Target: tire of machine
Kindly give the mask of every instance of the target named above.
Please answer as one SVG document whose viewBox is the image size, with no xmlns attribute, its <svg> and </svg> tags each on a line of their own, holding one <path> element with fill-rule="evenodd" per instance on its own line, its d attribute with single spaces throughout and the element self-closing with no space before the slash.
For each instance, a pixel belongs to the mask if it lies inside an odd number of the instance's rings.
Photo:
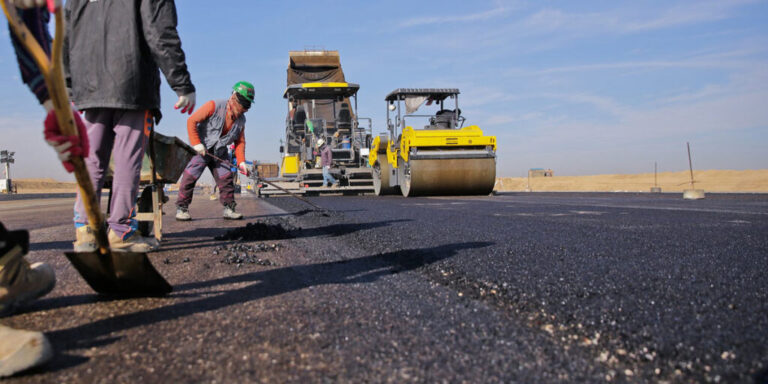
<svg viewBox="0 0 768 384">
<path fill-rule="evenodd" d="M 373 179 L 374 191 L 377 196 L 386 195 L 397 194 L 399 187 L 390 187 L 389 184 L 390 177 L 391 167 L 388 162 L 381 162 L 377 161 L 374 166 L 373 172 Z"/>
<path fill-rule="evenodd" d="M 492 192 L 495 183 L 496 167 L 495 158 L 484 158 L 480 159 L 440 159 L 401 161 L 397 169 L 401 172 L 402 180 L 401 189 L 403 196 L 436 195 L 486 195 Z"/>
</svg>

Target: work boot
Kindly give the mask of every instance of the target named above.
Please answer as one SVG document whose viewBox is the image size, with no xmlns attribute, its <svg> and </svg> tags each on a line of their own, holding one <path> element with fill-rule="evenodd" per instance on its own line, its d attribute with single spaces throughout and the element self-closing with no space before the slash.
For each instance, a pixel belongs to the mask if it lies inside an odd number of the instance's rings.
<svg viewBox="0 0 768 384">
<path fill-rule="evenodd" d="M 232 204 L 231 205 L 225 206 L 223 212 L 223 217 L 224 219 L 235 220 L 239 220 L 243 218 L 243 215 L 237 212 L 235 212 L 235 206 L 236 205 Z"/>
<path fill-rule="evenodd" d="M 191 220 L 191 216 L 189 213 L 187 208 L 177 207 L 176 215 L 175 217 L 177 221 L 189 221 Z"/>
<path fill-rule="evenodd" d="M 0 316 L 9 314 L 17 308 L 28 304 L 36 299 L 45 295 L 51 291 L 55 285 L 55 274 L 51 267 L 43 263 L 37 263 L 30 265 L 23 257 L 28 250 L 29 236 L 27 231 L 7 231 L 0 225 Z"/>
<path fill-rule="evenodd" d="M 138 232 L 134 232 L 125 238 L 123 238 L 110 229 L 108 234 L 108 238 L 111 250 L 115 252 L 127 252 L 144 253 L 152 251 L 156 249 L 155 242 L 138 234 Z"/>
<path fill-rule="evenodd" d="M 96 239 L 95 234 L 92 229 L 89 225 L 85 225 L 76 229 L 76 240 L 73 244 L 74 248 L 74 252 L 93 252 L 98 248 Z"/>
<path fill-rule="evenodd" d="M 50 344 L 44 335 L 40 332 L 13 329 L 6 326 L 0 325 L 0 378 L 7 377 L 26 369 L 40 365 L 48 361 L 53 355 Z"/>
</svg>

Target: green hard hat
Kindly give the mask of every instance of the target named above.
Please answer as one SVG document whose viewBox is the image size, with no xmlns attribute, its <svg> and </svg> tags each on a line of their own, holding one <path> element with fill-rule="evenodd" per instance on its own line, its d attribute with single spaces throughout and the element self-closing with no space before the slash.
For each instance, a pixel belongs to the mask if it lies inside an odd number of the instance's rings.
<svg viewBox="0 0 768 384">
<path fill-rule="evenodd" d="M 254 91 L 254 87 L 251 83 L 244 81 L 239 81 L 233 86 L 233 90 L 237 93 L 244 97 L 244 98 L 250 102 L 253 102 L 255 93 Z"/>
</svg>

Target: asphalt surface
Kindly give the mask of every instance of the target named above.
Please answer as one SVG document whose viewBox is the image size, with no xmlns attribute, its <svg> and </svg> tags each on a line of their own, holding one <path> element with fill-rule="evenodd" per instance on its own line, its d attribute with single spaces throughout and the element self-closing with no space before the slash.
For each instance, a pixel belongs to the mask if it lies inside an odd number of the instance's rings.
<svg viewBox="0 0 768 384">
<path fill-rule="evenodd" d="M 8 228 L 30 228 L 33 242 L 30 260 L 50 262 L 60 279 L 55 291 L 23 312 L 0 320 L 4 325 L 45 331 L 57 352 L 53 362 L 7 381 L 12 382 L 543 382 L 768 382 L 768 195 L 710 195 L 702 201 L 685 201 L 678 195 L 533 193 L 461 198 L 344 197 L 332 196 L 310 198 L 330 211 L 318 212 L 298 200 L 285 197 L 264 199 L 241 198 L 238 209 L 248 216 L 241 222 L 223 221 L 218 203 L 199 196 L 192 207 L 193 222 L 175 223 L 171 204 L 167 205 L 163 248 L 149 257 L 176 289 L 166 298 L 110 299 L 94 295 L 61 254 L 72 242 L 71 201 L 0 202 L 0 218 Z"/>
</svg>

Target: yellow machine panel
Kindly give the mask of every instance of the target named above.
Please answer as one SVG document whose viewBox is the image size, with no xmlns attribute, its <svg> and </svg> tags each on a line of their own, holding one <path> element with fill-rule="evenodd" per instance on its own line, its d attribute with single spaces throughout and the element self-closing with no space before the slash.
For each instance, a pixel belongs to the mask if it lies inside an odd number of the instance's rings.
<svg viewBox="0 0 768 384">
<path fill-rule="evenodd" d="M 294 175 L 298 173 L 299 169 L 299 163 L 300 163 L 298 155 L 285 155 L 282 160 L 282 164 L 280 168 L 281 172 L 281 176 Z"/>
<path fill-rule="evenodd" d="M 456 130 L 416 130 L 409 126 L 403 130 L 400 146 L 400 153 L 404 160 L 408 161 L 409 152 L 411 147 L 442 147 L 446 148 L 455 147 L 491 147 L 494 152 L 496 151 L 496 136 L 484 136 L 482 131 L 477 125 L 473 125 Z"/>
</svg>

